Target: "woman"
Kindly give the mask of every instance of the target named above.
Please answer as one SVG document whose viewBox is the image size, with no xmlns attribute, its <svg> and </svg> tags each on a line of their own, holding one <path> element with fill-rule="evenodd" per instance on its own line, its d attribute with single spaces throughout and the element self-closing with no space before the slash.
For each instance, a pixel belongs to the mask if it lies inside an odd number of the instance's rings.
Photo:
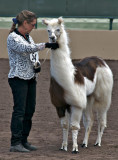
<svg viewBox="0 0 118 160">
<path fill-rule="evenodd" d="M 38 51 L 44 50 L 46 48 L 56 49 L 59 47 L 57 43 L 45 43 L 35 44 L 33 40 L 29 34 L 35 26 L 36 24 L 36 19 L 37 21 L 36 15 L 32 12 L 25 10 L 24 10 L 18 14 L 16 18 L 13 19 L 13 24 L 11 28 L 10 33 L 7 40 L 8 53 L 9 57 L 10 70 L 8 76 L 8 81 L 12 91 L 13 96 L 14 104 L 11 122 L 11 134 L 12 132 L 11 140 L 11 144 L 10 151 L 13 152 L 28 152 L 33 150 L 37 150 L 37 148 L 29 143 L 27 139 L 29 135 L 31 129 L 32 123 L 32 117 L 35 110 L 36 100 L 36 76 L 37 72 L 40 72 L 40 64 L 38 55 Z M 16 29 L 16 25 L 17 23 L 18 27 Z"/>
</svg>

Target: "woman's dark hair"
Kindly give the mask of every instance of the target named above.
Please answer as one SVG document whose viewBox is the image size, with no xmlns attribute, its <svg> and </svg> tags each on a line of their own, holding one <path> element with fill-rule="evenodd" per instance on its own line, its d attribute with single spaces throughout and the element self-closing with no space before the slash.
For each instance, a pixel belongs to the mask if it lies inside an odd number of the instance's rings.
<svg viewBox="0 0 118 160">
<path fill-rule="evenodd" d="M 35 19 L 37 19 L 36 15 L 34 15 L 36 14 L 32 12 L 27 10 L 24 10 L 20 12 L 16 17 L 16 19 L 17 23 L 13 21 L 12 28 L 11 26 L 10 33 L 13 32 L 16 27 L 16 24 L 18 24 L 18 27 L 22 25 L 25 20 L 28 22 L 26 23 L 30 23 Z"/>
</svg>

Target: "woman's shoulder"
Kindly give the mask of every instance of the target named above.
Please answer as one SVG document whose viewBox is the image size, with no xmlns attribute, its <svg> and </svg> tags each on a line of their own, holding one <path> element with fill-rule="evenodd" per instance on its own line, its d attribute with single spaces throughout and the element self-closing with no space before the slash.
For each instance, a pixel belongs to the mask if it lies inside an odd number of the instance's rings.
<svg viewBox="0 0 118 160">
<path fill-rule="evenodd" d="M 7 40 L 11 40 L 17 37 L 17 35 L 13 30 L 13 32 L 9 34 Z"/>
<path fill-rule="evenodd" d="M 23 41 L 23 39 L 20 35 L 16 34 L 14 31 L 8 35 L 7 41 Z"/>
</svg>

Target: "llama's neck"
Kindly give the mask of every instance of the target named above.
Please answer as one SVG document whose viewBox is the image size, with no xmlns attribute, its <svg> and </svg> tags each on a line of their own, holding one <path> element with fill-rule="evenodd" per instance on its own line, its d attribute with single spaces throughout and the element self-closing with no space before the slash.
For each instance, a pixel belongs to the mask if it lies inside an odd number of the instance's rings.
<svg viewBox="0 0 118 160">
<path fill-rule="evenodd" d="M 58 43 L 61 45 L 68 46 L 68 37 L 66 31 L 63 29 L 60 36 L 58 40 Z"/>
<path fill-rule="evenodd" d="M 74 79 L 74 75 L 75 69 L 72 63 L 72 61 L 70 57 L 70 50 L 68 46 L 68 38 L 66 32 L 64 31 L 61 35 L 58 41 L 59 45 L 59 49 L 55 50 L 52 51 L 51 58 L 51 76 L 53 76 L 60 85 L 65 88 L 64 86 L 68 86 L 66 85 L 68 82 L 68 85 L 72 85 Z"/>
</svg>

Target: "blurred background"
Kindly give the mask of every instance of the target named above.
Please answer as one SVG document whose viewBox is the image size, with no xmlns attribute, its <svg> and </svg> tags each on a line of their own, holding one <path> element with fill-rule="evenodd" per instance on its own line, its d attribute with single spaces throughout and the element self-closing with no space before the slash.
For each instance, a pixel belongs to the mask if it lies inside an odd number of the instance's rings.
<svg viewBox="0 0 118 160">
<path fill-rule="evenodd" d="M 38 16 L 36 28 L 30 33 L 36 43 L 44 42 L 48 42 L 48 36 L 46 30 L 46 26 L 42 24 L 42 19 L 47 18 L 45 19 L 56 18 L 61 16 L 64 18 L 65 26 L 67 30 L 69 37 L 70 41 L 69 46 L 72 51 L 71 55 L 72 59 L 81 59 L 87 56 L 98 56 L 105 59 L 109 59 L 118 60 L 118 43 L 117 45 L 118 39 L 118 0 L 0 0 L 0 58 L 8 58 L 7 47 L 7 39 L 12 22 L 12 18 L 17 16 L 17 14 L 23 10 L 29 10 L 35 13 Z M 46 51 L 42 51 L 42 54 L 40 54 L 40 60 L 45 58 Z M 50 55 L 46 58 L 50 60 Z"/>
<path fill-rule="evenodd" d="M 14 17 L 21 11 L 25 9 L 32 11 L 36 13 L 38 18 L 37 21 L 37 28 L 44 28 L 44 26 L 41 22 L 42 18 L 52 18 L 62 16 L 64 19 L 66 28 L 70 29 L 83 30 L 118 30 L 118 0 L 0 0 L 0 28 L 10 28 L 11 26 L 13 16 Z"/>
</svg>

